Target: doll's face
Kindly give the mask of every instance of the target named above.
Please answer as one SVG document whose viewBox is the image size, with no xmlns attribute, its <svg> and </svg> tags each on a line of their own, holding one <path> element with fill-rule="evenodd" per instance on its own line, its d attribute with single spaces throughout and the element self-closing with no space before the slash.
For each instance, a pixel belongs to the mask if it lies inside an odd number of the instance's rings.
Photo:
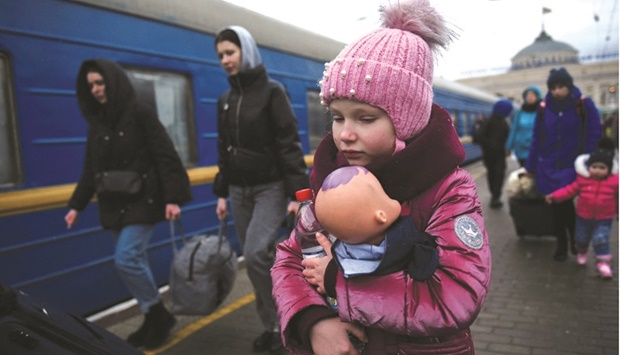
<svg viewBox="0 0 620 355">
<path fill-rule="evenodd" d="M 384 238 L 384 234 L 387 229 L 400 215 L 401 207 L 399 202 L 390 198 L 384 191 L 376 177 L 362 167 L 344 167 L 333 172 L 326 179 L 316 198 L 315 207 L 316 216 L 323 228 L 342 241 L 352 244 L 366 243 L 378 245 Z"/>
<path fill-rule="evenodd" d="M 606 164 L 598 162 L 593 162 L 595 163 L 590 164 L 589 169 L 590 176 L 594 179 L 604 179 L 609 173 L 609 169 Z"/>
</svg>

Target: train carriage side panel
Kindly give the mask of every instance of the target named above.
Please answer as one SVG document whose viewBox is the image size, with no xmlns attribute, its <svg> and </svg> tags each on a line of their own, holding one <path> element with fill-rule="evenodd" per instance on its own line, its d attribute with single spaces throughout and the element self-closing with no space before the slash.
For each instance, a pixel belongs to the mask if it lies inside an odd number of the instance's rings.
<svg viewBox="0 0 620 355">
<path fill-rule="evenodd" d="M 36 296 L 40 296 L 81 315 L 87 315 L 115 304 L 130 297 L 118 278 L 112 260 L 114 242 L 111 233 L 103 230 L 99 225 L 96 202 L 92 203 L 80 215 L 79 225 L 67 231 L 63 218 L 67 210 L 66 202 L 50 206 L 29 205 L 31 210 L 10 212 L 14 196 L 36 199 L 39 191 L 47 193 L 68 189 L 79 177 L 83 162 L 87 125 L 80 112 L 75 98 L 75 75 L 82 61 L 89 58 L 104 57 L 114 59 L 129 70 L 164 71 L 182 75 L 189 79 L 192 105 L 191 111 L 196 158 L 188 167 L 191 176 L 195 176 L 193 188 L 194 200 L 183 208 L 183 224 L 187 235 L 216 233 L 218 225 L 214 211 L 216 201 L 208 179 L 217 160 L 216 99 L 228 86 L 225 73 L 220 68 L 213 46 L 213 35 L 140 17 L 67 1 L 15 1 L 0 0 L 0 51 L 9 59 L 12 75 L 24 180 L 17 185 L 0 188 L 0 228 L 4 233 L 0 241 L 0 281 Z M 307 118 L 306 91 L 314 86 L 323 69 L 324 62 L 262 46 L 261 51 L 271 76 L 285 84 L 298 119 L 304 149 L 308 153 Z M 157 284 L 167 284 L 171 253 L 170 239 L 167 223 L 160 223 L 149 245 L 149 256 Z M 233 232 L 233 245 L 240 251 Z"/>
</svg>

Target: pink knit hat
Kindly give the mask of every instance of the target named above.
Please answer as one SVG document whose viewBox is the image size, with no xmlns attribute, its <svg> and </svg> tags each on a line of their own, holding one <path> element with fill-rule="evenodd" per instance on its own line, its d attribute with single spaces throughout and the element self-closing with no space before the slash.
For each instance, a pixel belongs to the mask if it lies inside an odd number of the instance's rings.
<svg viewBox="0 0 620 355">
<path fill-rule="evenodd" d="M 430 115 L 433 97 L 432 84 L 434 59 L 432 50 L 438 47 L 446 47 L 454 33 L 447 28 L 441 16 L 430 5 L 428 0 L 396 0 L 380 8 L 383 23 L 381 28 L 369 33 L 345 47 L 333 61 L 325 64 L 324 76 L 320 82 L 322 105 L 328 106 L 331 100 L 340 98 L 360 101 L 383 109 L 392 119 L 398 139 L 405 140 L 415 136 L 427 125 Z"/>
</svg>

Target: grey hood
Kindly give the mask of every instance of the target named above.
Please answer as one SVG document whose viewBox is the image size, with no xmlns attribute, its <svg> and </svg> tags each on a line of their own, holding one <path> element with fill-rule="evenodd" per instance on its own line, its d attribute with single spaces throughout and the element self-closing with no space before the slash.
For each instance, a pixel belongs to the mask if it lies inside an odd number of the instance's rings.
<svg viewBox="0 0 620 355">
<path fill-rule="evenodd" d="M 217 32 L 228 29 L 233 31 L 238 35 L 241 46 L 242 61 L 240 71 L 243 72 L 253 69 L 262 64 L 262 59 L 257 45 L 254 39 L 250 33 L 244 28 L 240 26 L 229 26 Z"/>
</svg>

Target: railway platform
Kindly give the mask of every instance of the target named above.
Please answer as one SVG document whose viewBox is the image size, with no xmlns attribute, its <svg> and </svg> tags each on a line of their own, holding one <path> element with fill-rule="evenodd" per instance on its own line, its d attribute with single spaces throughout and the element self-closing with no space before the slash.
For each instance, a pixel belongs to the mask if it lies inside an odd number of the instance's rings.
<svg viewBox="0 0 620 355">
<path fill-rule="evenodd" d="M 504 206 L 498 210 L 489 209 L 490 196 L 487 187 L 484 167 L 478 162 L 465 167 L 475 178 L 483 206 L 486 226 L 492 250 L 492 278 L 488 297 L 482 311 L 471 328 L 477 355 L 504 355 L 518 354 L 541 355 L 613 355 L 619 354 L 618 301 L 618 221 L 613 224 L 612 244 L 614 277 L 611 281 L 599 279 L 592 259 L 584 266 L 579 266 L 572 255 L 564 262 L 553 261 L 555 244 L 553 237 L 518 237 L 513 226 L 505 196 L 503 196 Z M 254 296 L 245 270 L 241 264 L 234 289 L 221 307 L 212 315 L 205 317 L 177 317 L 178 321 L 169 340 L 161 348 L 145 352 L 145 354 L 176 355 L 213 355 L 252 354 L 252 340 L 262 332 L 262 327 L 256 314 Z M 93 321 L 124 338 L 141 324 L 142 318 L 135 306 L 110 311 Z M 517 168 L 516 162 L 509 160 L 508 171 Z"/>
</svg>

